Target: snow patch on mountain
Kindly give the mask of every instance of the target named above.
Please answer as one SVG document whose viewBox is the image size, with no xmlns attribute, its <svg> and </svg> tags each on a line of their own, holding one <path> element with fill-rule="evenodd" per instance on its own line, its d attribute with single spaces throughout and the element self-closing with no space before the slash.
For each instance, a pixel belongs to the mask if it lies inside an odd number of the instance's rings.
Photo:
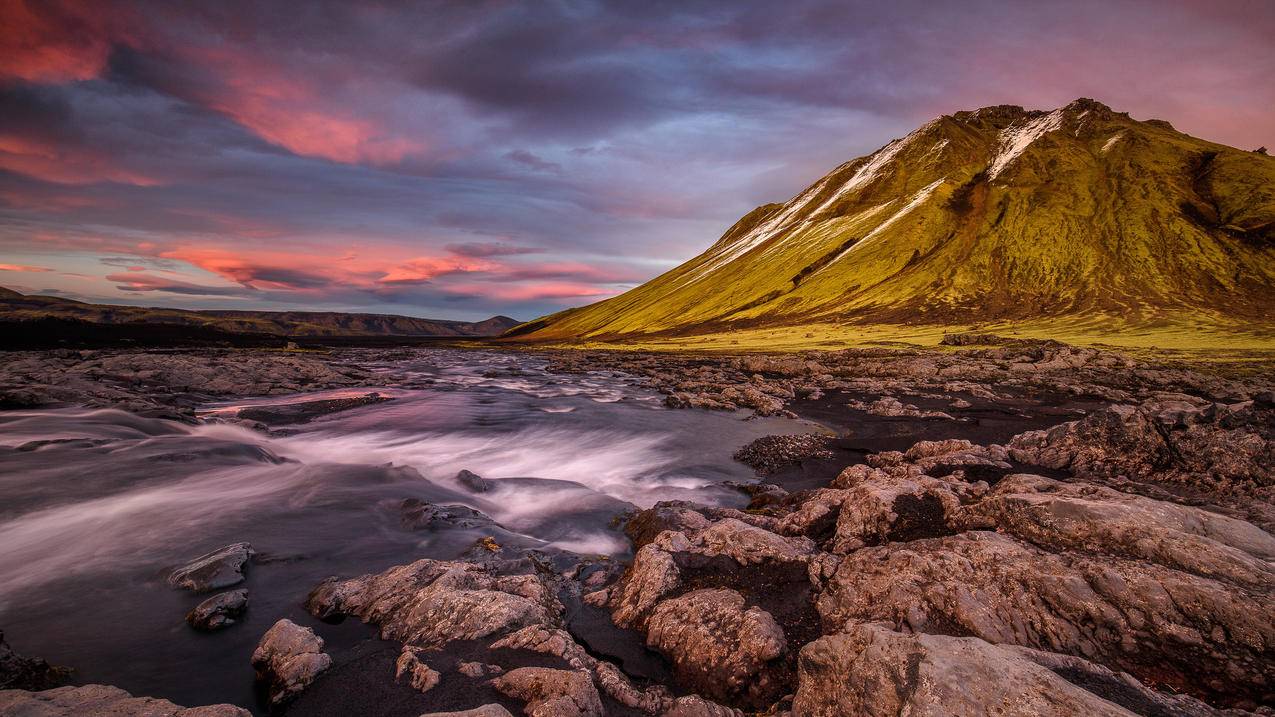
<svg viewBox="0 0 1275 717">
<path fill-rule="evenodd" d="M 1001 131 L 999 136 L 1000 142 L 998 152 L 988 170 L 988 179 L 994 179 L 1033 143 L 1045 134 L 1060 128 L 1065 113 L 1060 109 L 1045 115 L 1034 118 L 1020 125 L 1012 125 Z"/>
<path fill-rule="evenodd" d="M 836 263 L 849 254 L 861 248 L 880 236 L 888 228 L 926 202 L 946 179 L 944 176 L 918 191 L 906 205 L 885 220 L 857 242 L 848 247 L 840 253 L 830 262 L 818 270 L 821 271 Z"/>
</svg>

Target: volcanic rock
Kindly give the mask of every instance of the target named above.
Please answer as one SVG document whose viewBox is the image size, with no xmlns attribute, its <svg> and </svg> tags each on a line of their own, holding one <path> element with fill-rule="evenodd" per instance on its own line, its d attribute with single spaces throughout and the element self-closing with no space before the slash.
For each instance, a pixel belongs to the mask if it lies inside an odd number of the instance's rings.
<svg viewBox="0 0 1275 717">
<path fill-rule="evenodd" d="M 276 705 L 287 701 L 305 689 L 325 670 L 331 665 L 331 657 L 323 651 L 324 641 L 309 628 L 300 626 L 286 619 L 281 619 L 264 634 L 252 656 L 252 664 L 256 672 L 257 679 L 267 685 L 271 703 Z"/>
<path fill-rule="evenodd" d="M 758 707 L 769 705 L 777 695 L 780 684 L 769 674 L 768 663 L 784 654 L 787 648 L 784 632 L 767 612 L 757 607 L 746 608 L 744 599 L 737 591 L 726 589 L 702 589 L 659 603 L 652 612 L 647 626 L 647 645 L 668 656 L 682 685 L 711 698 L 732 701 L 740 698 Z"/>
<path fill-rule="evenodd" d="M 63 687 L 37 692 L 13 689 L 0 691 L 0 714 L 27 717 L 83 717 L 89 715 L 99 715 L 113 717 L 252 717 L 247 710 L 228 704 L 220 704 L 189 708 L 185 708 L 163 699 L 147 697 L 136 697 L 116 687 L 95 684 L 73 687 Z"/>
<path fill-rule="evenodd" d="M 504 694 L 527 702 L 524 712 L 530 717 L 600 717 L 604 714 L 600 697 L 588 672 L 575 670 L 564 670 L 536 667 L 523 667 L 508 672 L 492 680 L 492 686 Z"/>
<path fill-rule="evenodd" d="M 394 639 L 417 647 L 437 648 L 455 640 L 470 640 L 508 633 L 530 625 L 557 625 L 562 607 L 541 577 L 532 574 L 502 575 L 489 568 L 474 563 L 425 560 L 344 581 L 332 579 L 318 586 L 307 599 L 306 607 L 315 616 L 325 620 L 351 615 L 378 625 L 383 639 Z"/>
</svg>

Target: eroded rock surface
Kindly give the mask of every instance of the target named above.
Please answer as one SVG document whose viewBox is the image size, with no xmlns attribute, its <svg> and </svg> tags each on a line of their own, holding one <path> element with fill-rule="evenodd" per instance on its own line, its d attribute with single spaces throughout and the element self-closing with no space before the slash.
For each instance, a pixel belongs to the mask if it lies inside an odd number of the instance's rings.
<svg viewBox="0 0 1275 717">
<path fill-rule="evenodd" d="M 456 640 L 470 640 L 505 634 L 530 625 L 556 625 L 559 621 L 560 606 L 544 581 L 535 574 L 500 575 L 474 563 L 438 561 L 425 559 L 379 573 L 343 581 L 331 580 L 314 589 L 307 602 L 307 610 L 323 620 L 349 615 L 379 626 L 382 637 L 425 648 L 436 648 Z"/>
<path fill-rule="evenodd" d="M 589 674 L 584 671 L 528 667 L 513 670 L 492 680 L 492 685 L 502 693 L 526 702 L 525 713 L 530 717 L 602 717 L 603 711 L 601 700 Z"/>
<path fill-rule="evenodd" d="M 1136 681 L 1078 658 L 1062 658 L 1032 650 L 994 645 L 973 637 L 899 633 L 881 625 L 863 624 L 851 626 L 845 633 L 826 636 L 806 646 L 801 652 L 799 686 L 793 705 L 793 715 L 804 717 L 839 717 L 843 715 L 909 715 L 938 717 L 995 715 L 1047 717 L 1157 715 L 1204 716 L 1218 713 L 1190 697 L 1162 695 L 1147 688 Z"/>
<path fill-rule="evenodd" d="M 661 602 L 653 611 L 648 623 L 647 644 L 670 658 L 682 684 L 707 697 L 718 699 L 741 698 L 756 706 L 770 705 L 781 685 L 770 673 L 770 662 L 784 654 L 787 648 L 784 632 L 769 613 L 757 607 L 746 607 L 745 599 L 736 591 L 727 589 L 703 589 Z"/>
<path fill-rule="evenodd" d="M 324 641 L 309 628 L 300 626 L 287 619 L 281 619 L 265 633 L 252 656 L 252 664 L 259 680 L 267 685 L 270 700 L 272 704 L 281 704 L 298 694 L 311 684 L 320 674 L 331 666 L 331 657 L 323 651 Z"/>
<path fill-rule="evenodd" d="M 189 708 L 182 707 L 166 700 L 148 697 L 135 697 L 120 688 L 102 685 L 86 685 L 75 687 L 63 687 L 37 692 L 18 690 L 0 690 L 0 714 L 16 717 L 84 717 L 90 715 L 117 717 L 252 717 L 247 710 L 229 704 L 220 704 Z"/>
</svg>

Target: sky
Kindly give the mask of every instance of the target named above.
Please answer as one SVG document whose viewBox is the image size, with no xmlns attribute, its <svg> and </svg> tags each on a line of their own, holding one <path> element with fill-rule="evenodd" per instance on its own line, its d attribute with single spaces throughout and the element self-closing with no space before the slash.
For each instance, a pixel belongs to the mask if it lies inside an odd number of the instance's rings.
<svg viewBox="0 0 1275 717">
<path fill-rule="evenodd" d="M 192 308 L 354 310 L 469 320 L 502 313 L 522 320 L 616 295 L 705 250 L 739 217 L 762 202 L 784 201 L 845 160 L 864 155 L 939 115 L 1001 103 L 1049 109 L 1089 96 L 1140 119 L 1164 118 L 1186 133 L 1246 149 L 1275 143 L 1275 0 L 1014 2 L 617 1 L 296 2 L 244 1 L 0 0 L 0 286 L 99 302 Z"/>
</svg>

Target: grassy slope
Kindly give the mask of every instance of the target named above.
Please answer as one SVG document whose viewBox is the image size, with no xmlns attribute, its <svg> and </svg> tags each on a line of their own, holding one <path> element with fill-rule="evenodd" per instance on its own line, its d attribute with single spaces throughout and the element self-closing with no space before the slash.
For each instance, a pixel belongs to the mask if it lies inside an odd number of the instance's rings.
<svg viewBox="0 0 1275 717">
<path fill-rule="evenodd" d="M 703 255 L 619 297 L 541 319 L 544 325 L 525 339 L 610 341 L 647 346 L 812 346 L 829 341 L 856 343 L 894 338 L 930 343 L 950 328 L 979 324 L 1022 335 L 1047 335 L 1083 343 L 1271 346 L 1275 297 L 1275 159 L 1191 138 L 1160 122 L 1138 122 L 1094 103 L 1075 103 L 1053 116 L 997 107 L 940 119 L 868 156 L 843 165 L 787 204 L 763 206 L 743 219 Z M 994 179 L 985 174 L 1001 147 L 1002 131 L 1034 121 L 1053 123 Z"/>
</svg>

